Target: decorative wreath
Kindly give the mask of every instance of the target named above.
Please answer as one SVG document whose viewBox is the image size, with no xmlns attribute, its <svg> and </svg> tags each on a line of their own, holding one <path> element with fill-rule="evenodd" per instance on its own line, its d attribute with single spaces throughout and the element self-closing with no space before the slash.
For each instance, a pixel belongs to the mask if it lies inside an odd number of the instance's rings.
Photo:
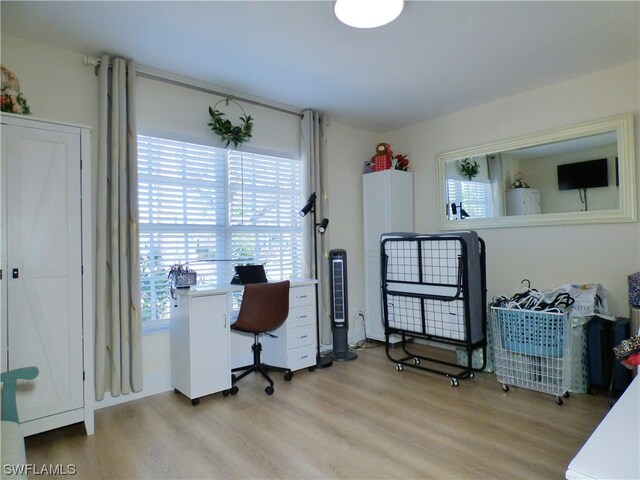
<svg viewBox="0 0 640 480">
<path fill-rule="evenodd" d="M 474 160 L 470 158 L 466 158 L 461 160 L 459 164 L 460 172 L 463 176 L 467 178 L 471 181 L 475 177 L 478 175 L 480 167 L 478 163 Z"/>
<path fill-rule="evenodd" d="M 222 142 L 226 142 L 225 147 L 226 149 L 231 142 L 235 147 L 250 140 L 252 136 L 253 120 L 251 115 L 247 115 L 241 105 L 232 99 L 227 98 L 216 103 L 213 108 L 209 105 L 209 113 L 212 119 L 208 126 L 210 126 L 213 132 L 219 135 Z M 223 101 L 228 105 L 229 101 L 234 102 L 242 110 L 243 114 L 240 118 L 242 122 L 242 126 L 234 126 L 230 120 L 224 118 L 225 114 L 215 108 Z"/>
</svg>

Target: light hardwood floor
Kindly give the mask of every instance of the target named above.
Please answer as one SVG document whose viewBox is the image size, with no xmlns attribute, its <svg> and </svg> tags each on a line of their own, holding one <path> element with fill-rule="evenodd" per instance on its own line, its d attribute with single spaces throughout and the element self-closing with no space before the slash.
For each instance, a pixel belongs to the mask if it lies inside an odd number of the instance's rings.
<svg viewBox="0 0 640 480">
<path fill-rule="evenodd" d="M 77 470 L 76 478 L 147 479 L 212 478 L 255 479 L 301 479 L 312 478 L 367 479 L 407 478 L 418 479 L 496 478 L 503 479 L 562 479 L 567 465 L 608 411 L 606 395 L 574 394 L 559 407 L 550 395 L 514 388 L 505 393 L 493 374 L 483 372 L 453 388 L 445 377 L 407 368 L 398 373 L 382 347 L 357 351 L 360 358 L 321 370 L 296 372 L 292 382 L 284 382 L 280 373 L 275 376 L 275 394 L 268 397 L 264 392 L 264 384 L 256 373 L 240 381 L 238 395 L 225 397 L 220 394 L 205 397 L 195 408 L 184 396 L 168 392 L 96 411 L 96 435 L 87 438 L 81 423 L 26 438 L 28 463 L 36 465 L 74 464 Z"/>
</svg>

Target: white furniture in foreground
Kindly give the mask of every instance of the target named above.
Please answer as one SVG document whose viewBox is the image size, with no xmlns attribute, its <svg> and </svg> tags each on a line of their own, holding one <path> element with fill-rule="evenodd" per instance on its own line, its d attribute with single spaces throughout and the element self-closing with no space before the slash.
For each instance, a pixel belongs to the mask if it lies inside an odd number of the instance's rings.
<svg viewBox="0 0 640 480">
<path fill-rule="evenodd" d="M 200 286 L 177 290 L 171 308 L 171 385 L 197 404 L 200 397 L 231 389 L 231 368 L 245 363 L 241 357 L 251 354 L 252 335 L 243 335 L 247 341 L 230 342 L 231 337 L 243 334 L 229 330 L 232 322 L 231 295 L 242 290 L 242 285 L 223 285 L 219 286 Z M 283 325 L 273 332 L 278 338 L 263 337 L 263 360 L 269 364 L 295 370 L 316 366 L 315 280 L 300 280 L 291 280 L 289 317 Z M 235 351 L 240 348 L 247 351 Z"/>
<path fill-rule="evenodd" d="M 640 480 L 640 377 L 636 376 L 634 380 L 593 433 L 569 465 L 565 474 L 566 480 L 595 479 Z"/>
</svg>

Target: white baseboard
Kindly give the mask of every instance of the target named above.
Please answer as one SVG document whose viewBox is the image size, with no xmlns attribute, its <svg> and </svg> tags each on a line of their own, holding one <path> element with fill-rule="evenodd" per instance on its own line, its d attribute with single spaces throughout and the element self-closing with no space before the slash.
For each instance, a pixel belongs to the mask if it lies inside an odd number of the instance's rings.
<svg viewBox="0 0 640 480">
<path fill-rule="evenodd" d="M 126 394 L 114 397 L 109 393 L 105 393 L 105 398 L 101 401 L 94 402 L 95 410 L 135 400 L 160 393 L 172 390 L 171 381 L 171 372 L 167 372 L 162 374 L 144 379 L 142 392 Z"/>
<path fill-rule="evenodd" d="M 94 408 L 95 410 L 143 398 L 160 393 L 173 390 L 171 383 L 171 372 L 166 372 L 155 376 L 145 378 L 143 384 L 143 389 L 141 392 L 126 394 L 114 397 L 109 393 L 105 393 L 105 398 L 101 401 L 94 401 Z M 252 364 L 253 358 L 251 354 L 244 355 L 236 355 L 232 356 L 231 361 L 232 368 Z"/>
</svg>

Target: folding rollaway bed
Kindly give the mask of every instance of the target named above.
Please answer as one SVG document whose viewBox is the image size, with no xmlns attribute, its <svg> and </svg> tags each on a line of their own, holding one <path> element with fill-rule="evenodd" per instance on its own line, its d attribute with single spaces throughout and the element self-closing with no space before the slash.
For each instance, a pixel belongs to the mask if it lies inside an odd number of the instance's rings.
<svg viewBox="0 0 640 480">
<path fill-rule="evenodd" d="M 450 377 L 451 386 L 458 386 L 459 379 L 472 378 L 475 372 L 484 369 L 486 362 L 486 292 L 485 247 L 483 240 L 473 231 L 440 234 L 388 233 L 381 236 L 382 294 L 387 356 L 400 372 L 405 365 Z M 464 349 L 466 353 L 466 366 L 446 361 L 438 358 L 428 357 L 409 351 L 409 344 L 415 339 L 420 339 Z M 481 348 L 483 363 L 481 367 L 473 368 L 472 353 Z M 392 335 L 399 336 L 403 356 L 395 359 L 394 355 L 399 347 L 389 342 Z"/>
</svg>

